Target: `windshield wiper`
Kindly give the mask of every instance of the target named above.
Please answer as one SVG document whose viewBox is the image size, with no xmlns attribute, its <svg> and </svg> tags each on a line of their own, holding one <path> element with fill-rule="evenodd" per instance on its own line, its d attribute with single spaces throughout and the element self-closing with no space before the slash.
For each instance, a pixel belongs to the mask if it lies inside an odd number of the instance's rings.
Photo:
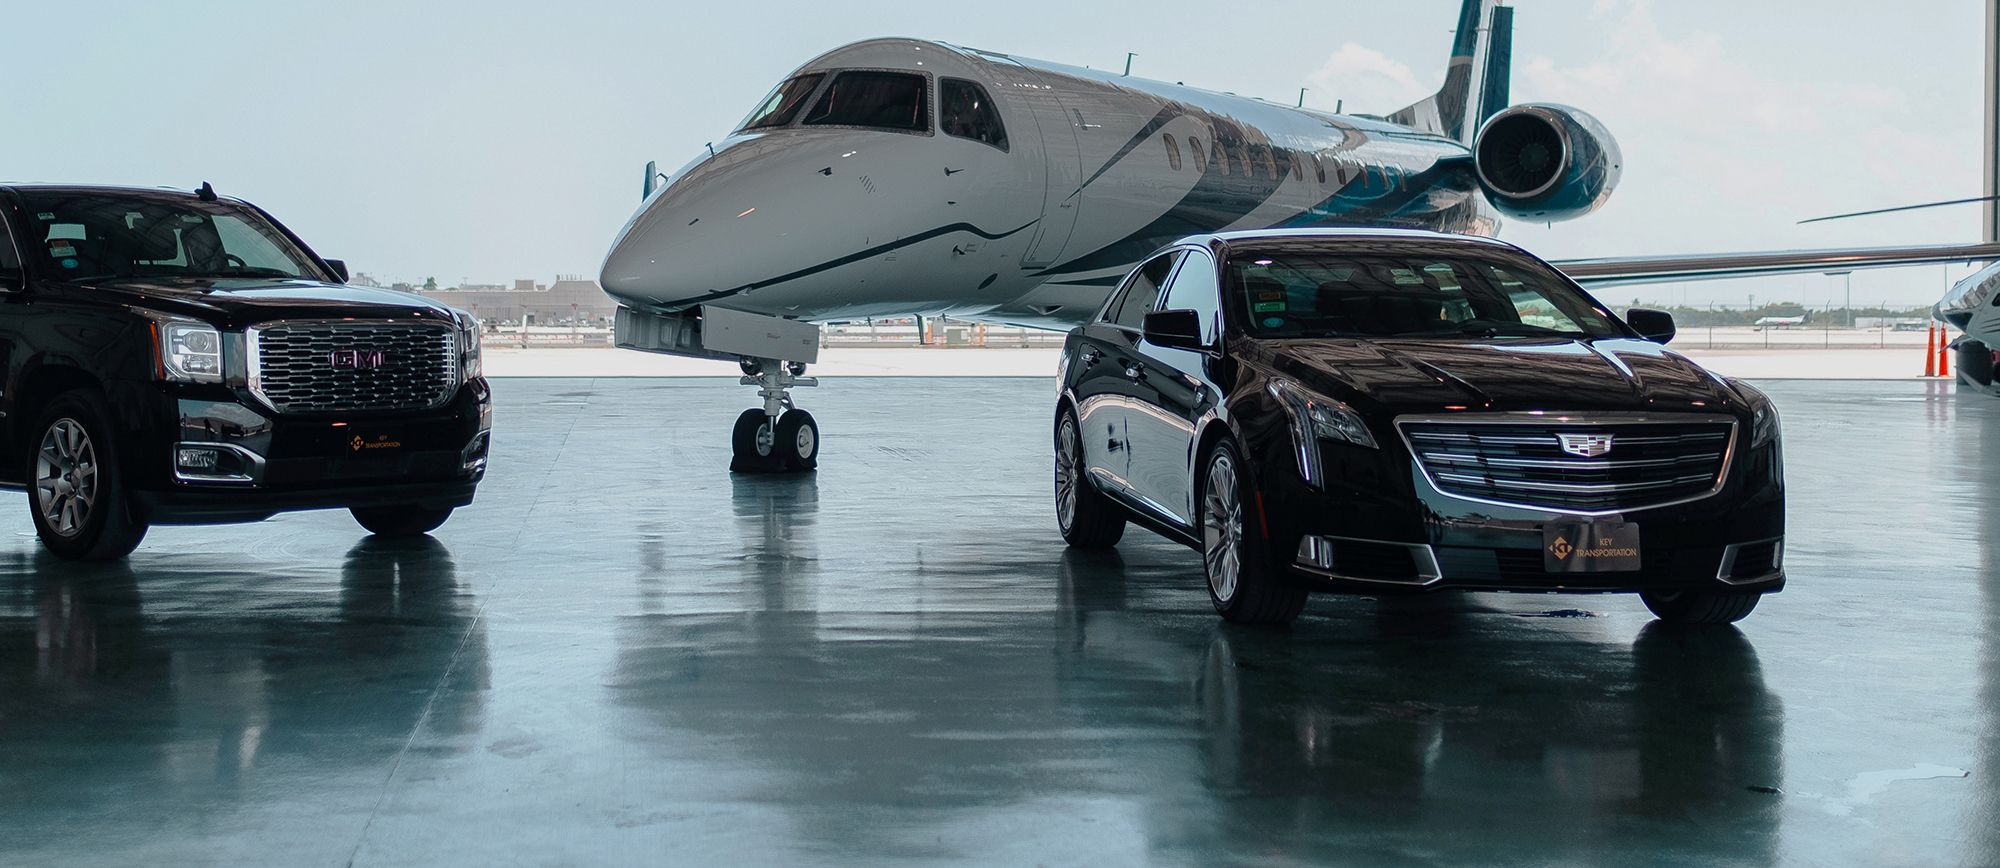
<svg viewBox="0 0 2000 868">
<path fill-rule="evenodd" d="M 1466 321 L 1451 329 L 1435 331 L 1428 330 L 1396 333 L 1394 337 L 1428 337 L 1467 336 L 1487 338 L 1502 337 L 1559 337 L 1588 340 L 1591 336 L 1584 332 L 1556 329 L 1524 323 L 1498 323 L 1475 321 Z"/>
<path fill-rule="evenodd" d="M 296 278 L 298 275 L 277 268 L 244 266 L 216 272 L 208 275 L 189 275 L 193 276 L 222 277 L 263 277 Z"/>
</svg>

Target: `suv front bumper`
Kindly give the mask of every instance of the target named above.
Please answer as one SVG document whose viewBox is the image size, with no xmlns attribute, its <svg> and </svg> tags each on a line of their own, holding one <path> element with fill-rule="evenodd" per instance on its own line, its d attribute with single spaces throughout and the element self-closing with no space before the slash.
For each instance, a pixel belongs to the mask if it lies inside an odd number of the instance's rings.
<svg viewBox="0 0 2000 868">
<path fill-rule="evenodd" d="M 401 505 L 447 508 L 469 504 L 486 468 L 492 416 L 491 391 L 481 378 L 465 383 L 447 404 L 430 410 L 283 415 L 233 395 L 177 395 L 172 398 L 173 418 L 147 426 L 161 428 L 136 438 L 137 447 L 158 453 L 145 459 L 132 497 L 150 522 L 160 524 L 212 523 L 259 520 L 283 511 Z"/>
</svg>

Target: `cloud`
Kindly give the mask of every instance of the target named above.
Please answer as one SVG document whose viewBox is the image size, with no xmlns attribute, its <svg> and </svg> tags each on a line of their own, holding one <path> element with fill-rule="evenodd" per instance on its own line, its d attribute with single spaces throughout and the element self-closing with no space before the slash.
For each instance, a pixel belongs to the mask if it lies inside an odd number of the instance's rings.
<svg viewBox="0 0 2000 868">
<path fill-rule="evenodd" d="M 1355 110 L 1386 113 L 1418 101 L 1436 91 L 1439 83 L 1421 81 L 1409 65 L 1395 60 L 1379 51 L 1349 41 L 1336 50 L 1308 79 L 1308 85 L 1316 96 L 1315 103 L 1330 103 L 1335 99 L 1343 101 Z"/>
</svg>

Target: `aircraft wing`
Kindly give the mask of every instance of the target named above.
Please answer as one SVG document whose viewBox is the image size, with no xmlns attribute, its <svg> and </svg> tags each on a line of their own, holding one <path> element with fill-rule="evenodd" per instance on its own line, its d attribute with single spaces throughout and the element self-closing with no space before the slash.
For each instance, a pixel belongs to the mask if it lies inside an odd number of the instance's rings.
<svg viewBox="0 0 2000 868">
<path fill-rule="evenodd" d="M 1802 250 L 1559 260 L 1551 263 L 1582 285 L 1593 288 L 1612 286 L 1807 273 L 1838 273 L 1856 269 L 2000 260 L 2000 242 L 1942 245 Z"/>
</svg>

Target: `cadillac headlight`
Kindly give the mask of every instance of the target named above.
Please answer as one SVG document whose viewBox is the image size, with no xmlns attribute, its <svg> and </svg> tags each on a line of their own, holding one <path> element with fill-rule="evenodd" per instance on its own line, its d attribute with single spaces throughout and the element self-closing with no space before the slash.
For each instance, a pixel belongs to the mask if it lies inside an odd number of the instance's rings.
<svg viewBox="0 0 2000 868">
<path fill-rule="evenodd" d="M 1759 390 L 1741 381 L 1732 380 L 1730 384 L 1746 397 L 1752 408 L 1751 431 L 1752 435 L 1751 448 L 1758 448 L 1771 443 L 1779 437 L 1781 427 L 1778 413 L 1771 399 Z"/>
<path fill-rule="evenodd" d="M 221 336 L 215 328 L 204 323 L 182 320 L 160 320 L 155 323 L 156 346 L 160 373 L 165 380 L 198 383 L 219 383 L 222 379 Z"/>
<path fill-rule="evenodd" d="M 1288 380 L 1273 379 L 1266 389 L 1287 412 L 1303 478 L 1315 486 L 1320 486 L 1320 443 L 1324 440 L 1340 441 L 1371 449 L 1379 448 L 1377 442 L 1357 412 L 1344 402 L 1320 395 Z"/>
</svg>

